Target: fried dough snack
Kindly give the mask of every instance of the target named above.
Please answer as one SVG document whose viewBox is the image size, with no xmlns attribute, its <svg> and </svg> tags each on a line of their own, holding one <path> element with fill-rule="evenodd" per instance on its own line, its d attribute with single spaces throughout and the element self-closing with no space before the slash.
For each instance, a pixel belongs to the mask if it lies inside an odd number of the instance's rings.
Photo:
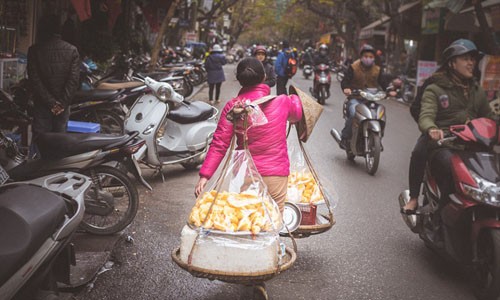
<svg viewBox="0 0 500 300">
<path fill-rule="evenodd" d="M 269 213 L 275 228 L 278 228 L 280 221 L 280 212 L 268 201 L 264 200 L 256 194 L 250 192 L 236 193 L 231 193 L 224 191 L 219 193 L 215 199 L 217 192 L 213 190 L 209 192 L 205 192 L 192 209 L 189 218 L 189 222 L 199 228 L 202 224 L 206 229 L 214 229 L 226 232 L 249 231 L 253 234 L 257 234 L 262 231 L 264 232 L 272 230 L 273 226 L 265 214 Z M 213 201 L 215 201 L 213 208 L 204 224 L 206 218 Z"/>
<path fill-rule="evenodd" d="M 300 201 L 297 203 L 310 204 L 310 203 L 314 204 L 324 200 L 319 188 L 315 180 L 310 172 L 306 172 L 304 171 L 300 172 L 294 171 L 296 172 L 291 172 L 288 178 L 288 190 L 296 189 L 300 196 Z"/>
</svg>

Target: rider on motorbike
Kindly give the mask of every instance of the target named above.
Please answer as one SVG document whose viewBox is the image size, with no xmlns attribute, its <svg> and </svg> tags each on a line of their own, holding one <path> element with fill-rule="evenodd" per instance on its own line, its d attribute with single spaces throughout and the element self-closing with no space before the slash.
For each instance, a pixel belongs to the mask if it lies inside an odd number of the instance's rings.
<svg viewBox="0 0 500 300">
<path fill-rule="evenodd" d="M 325 44 L 321 44 L 316 55 L 314 56 L 313 61 L 314 71 L 316 72 L 317 71 L 317 67 L 322 64 L 329 65 L 330 61 L 328 57 L 328 46 Z M 318 89 L 317 87 L 318 83 L 316 77 L 316 75 L 314 78 L 312 91 L 314 96 L 317 97 L 317 93 Z"/>
<path fill-rule="evenodd" d="M 375 49 L 370 45 L 366 44 L 360 48 L 360 58 L 350 65 L 341 83 L 341 87 L 344 93 L 349 99 L 347 106 L 347 113 L 344 127 L 341 134 L 341 141 L 339 145 L 342 149 L 346 149 L 349 141 L 352 135 L 352 129 L 351 127 L 356 105 L 361 103 L 359 99 L 350 97 L 352 93 L 352 89 L 357 89 L 376 88 L 381 87 L 385 90 L 389 85 L 388 76 L 382 72 L 379 66 L 375 65 Z M 389 95 L 391 96 L 395 96 L 396 92 L 390 90 Z"/>
<path fill-rule="evenodd" d="M 418 140 L 412 153 L 410 164 L 410 200 L 400 211 L 405 214 L 415 214 L 418 207 L 418 197 L 427 159 L 432 150 L 431 172 L 435 175 L 443 200 L 453 191 L 453 187 L 450 160 L 453 153 L 451 148 L 438 148 L 435 142 L 445 137 L 445 132 L 451 125 L 464 124 L 475 118 L 484 117 L 495 118 L 483 89 L 474 79 L 474 71 L 481 54 L 471 40 L 459 39 L 450 44 L 444 51 L 442 57 L 443 61 L 441 66 L 432 76 L 432 82 L 424 91 L 421 102 L 421 108 L 418 122 L 422 135 Z"/>
</svg>

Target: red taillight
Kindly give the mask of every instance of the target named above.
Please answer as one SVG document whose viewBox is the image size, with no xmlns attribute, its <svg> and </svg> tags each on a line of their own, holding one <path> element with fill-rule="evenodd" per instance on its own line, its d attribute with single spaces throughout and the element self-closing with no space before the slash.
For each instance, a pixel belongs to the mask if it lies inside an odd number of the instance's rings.
<svg viewBox="0 0 500 300">
<path fill-rule="evenodd" d="M 126 154 L 133 154 L 137 152 L 145 143 L 144 139 L 143 141 L 142 139 L 141 141 L 135 144 L 129 145 L 121 149 L 122 152 Z"/>
</svg>

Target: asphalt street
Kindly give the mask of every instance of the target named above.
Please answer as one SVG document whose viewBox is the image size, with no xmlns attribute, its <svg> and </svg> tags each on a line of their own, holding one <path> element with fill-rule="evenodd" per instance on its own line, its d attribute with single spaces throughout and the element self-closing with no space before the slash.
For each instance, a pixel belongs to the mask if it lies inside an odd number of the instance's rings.
<svg viewBox="0 0 500 300">
<path fill-rule="evenodd" d="M 474 299 L 467 281 L 467 275 L 454 264 L 446 261 L 427 248 L 422 241 L 407 228 L 400 216 L 397 198 L 400 192 L 407 187 L 407 176 L 410 153 L 419 134 L 415 123 L 409 114 L 408 107 L 393 100 L 384 100 L 387 112 L 387 126 L 383 141 L 384 149 L 378 171 L 374 177 L 366 173 L 363 159 L 358 157 L 354 163 L 349 162 L 329 134 L 331 127 L 343 128 L 342 110 L 343 96 L 338 82 L 334 79 L 331 89 L 332 95 L 325 104 L 323 114 L 306 146 L 322 182 L 338 201 L 334 213 L 337 223 L 331 230 L 323 234 L 298 240 L 298 258 L 293 267 L 266 283 L 270 299 L 428 299 L 451 300 Z M 151 193 L 140 186 L 140 208 L 135 220 L 125 233 L 133 238 L 133 243 L 119 241 L 111 257 L 115 263 L 113 269 L 100 275 L 94 283 L 94 287 L 79 294 L 76 298 L 92 300 L 117 299 L 204 299 L 208 300 L 247 299 L 243 286 L 196 278 L 180 268 L 171 260 L 170 252 L 180 244 L 180 233 L 195 200 L 193 192 L 198 178 L 197 171 L 186 171 L 180 165 L 164 168 L 165 182 L 151 170 L 144 169 L 146 179 L 155 188 Z M 225 66 L 227 80 L 222 86 L 222 103 L 216 105 L 220 108 L 238 92 L 239 85 L 235 78 L 235 65 Z M 312 84 L 312 79 L 304 80 L 300 70 L 291 82 L 306 92 Z M 208 89 L 204 88 L 195 98 L 204 101 L 208 100 Z"/>
</svg>

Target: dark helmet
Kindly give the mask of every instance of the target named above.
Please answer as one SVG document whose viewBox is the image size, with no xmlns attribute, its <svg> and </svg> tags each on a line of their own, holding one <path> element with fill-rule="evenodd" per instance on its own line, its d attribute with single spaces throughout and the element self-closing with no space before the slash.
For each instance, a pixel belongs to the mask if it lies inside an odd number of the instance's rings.
<svg viewBox="0 0 500 300">
<path fill-rule="evenodd" d="M 451 58 L 465 54 L 470 53 L 479 58 L 480 54 L 476 46 L 472 41 L 465 39 L 458 39 L 448 46 L 443 52 L 442 57 L 443 63 L 444 63 L 448 62 Z"/>
<path fill-rule="evenodd" d="M 256 46 L 253 52 L 254 57 L 257 53 L 265 53 L 263 54 L 267 55 L 267 52 L 265 47 L 261 45 L 257 46 Z"/>
<path fill-rule="evenodd" d="M 323 51 L 321 50 L 325 51 L 328 51 L 328 46 L 325 44 L 321 44 L 319 47 L 319 51 Z"/>
<path fill-rule="evenodd" d="M 364 44 L 366 45 L 363 45 L 360 49 L 359 55 L 362 56 L 364 52 L 371 52 L 374 56 L 376 55 L 376 51 L 374 47 L 368 44 Z"/>
</svg>

